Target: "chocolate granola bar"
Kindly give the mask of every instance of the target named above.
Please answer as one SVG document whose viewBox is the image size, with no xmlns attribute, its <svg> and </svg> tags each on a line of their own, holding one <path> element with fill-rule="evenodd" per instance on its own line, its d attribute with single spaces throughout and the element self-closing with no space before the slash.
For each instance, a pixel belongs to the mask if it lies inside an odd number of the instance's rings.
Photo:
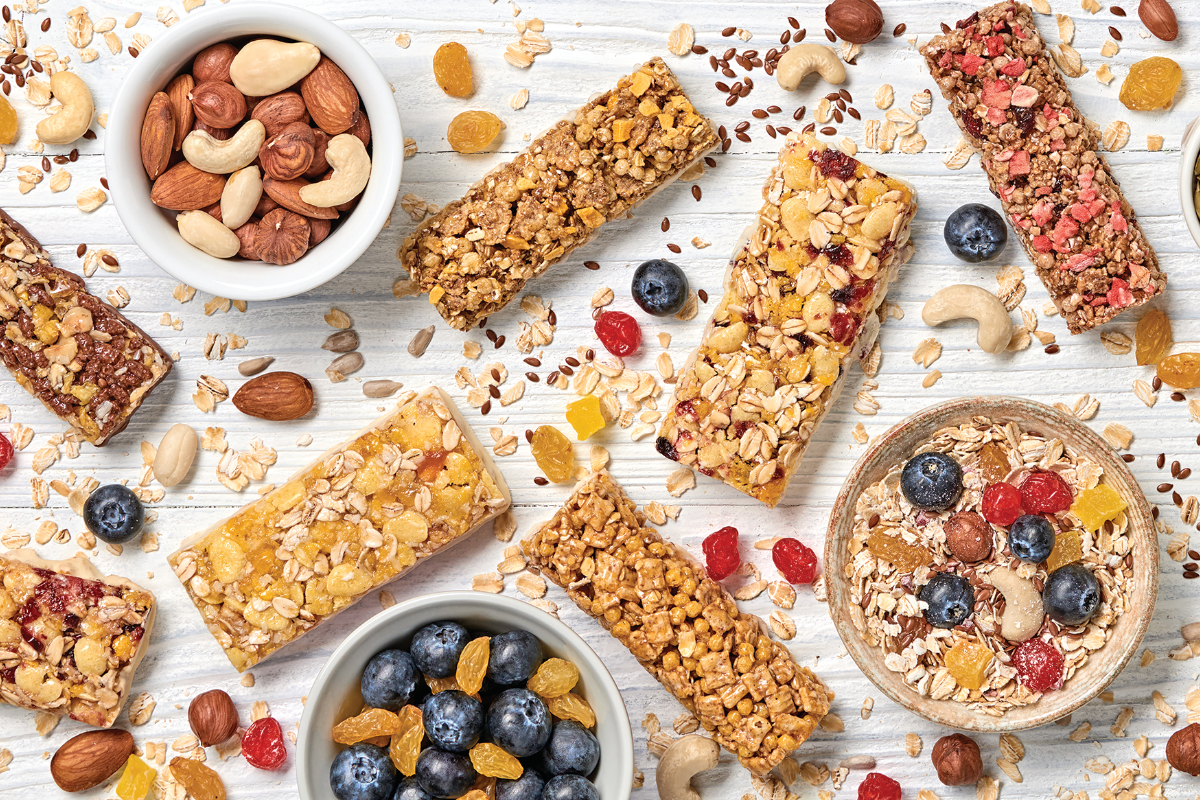
<svg viewBox="0 0 1200 800">
<path fill-rule="evenodd" d="M 1101 135 L 1078 109 L 1034 22 L 1031 8 L 1018 2 L 1003 2 L 984 9 L 958 22 L 954 31 L 935 37 L 920 49 L 968 143 L 979 152 L 993 192 L 998 196 L 1018 238 L 1072 334 L 1109 322 L 1124 309 L 1142 304 L 1165 290 L 1166 278 L 1101 150 Z"/>
<path fill-rule="evenodd" d="M 4 338 L 0 339 L 0 359 L 22 386 L 39 399 L 49 410 L 81 431 L 85 440 L 101 447 L 124 428 L 150 392 L 170 373 L 174 363 L 164 349 L 113 307 L 88 292 L 81 277 L 52 265 L 48 255 L 31 233 L 0 209 L 0 319 L 5 322 Z"/>
<path fill-rule="evenodd" d="M 404 267 L 451 326 L 464 331 L 511 302 L 527 282 L 592 238 L 603 223 L 626 217 L 635 206 L 666 185 L 720 142 L 710 122 L 696 111 L 673 73 L 660 58 L 654 58 L 543 134 L 511 162 L 492 170 L 470 189 L 464 198 L 449 204 L 407 238 L 397 254 Z"/>
<path fill-rule="evenodd" d="M 508 508 L 511 498 L 502 477 L 450 398 L 437 387 L 402 396 L 397 407 L 342 445 L 332 448 L 275 490 L 207 530 L 186 539 L 168 561 L 233 666 L 242 672 L 426 559 L 455 544 Z"/>
<path fill-rule="evenodd" d="M 686 552 L 646 526 L 646 518 L 607 472 L 601 469 L 582 482 L 552 519 L 536 528 L 522 546 L 530 565 L 567 591 L 571 599 L 627 647 L 643 666 L 713 733 L 715 739 L 755 775 L 764 776 L 810 736 L 829 709 L 833 695 L 812 671 L 797 664 L 786 647 L 771 639 L 761 619 L 739 611 L 733 598 Z"/>
<path fill-rule="evenodd" d="M 75 719 L 94 726 L 109 727 L 116 719 L 129 693 L 135 671 L 147 649 L 156 608 L 154 595 L 124 578 L 101 575 L 87 559 L 81 556 L 60 561 L 44 561 L 31 550 L 19 549 L 0 554 L 0 702 Z"/>
<path fill-rule="evenodd" d="M 871 351 L 880 323 L 878 310 L 900 265 L 912 255 L 908 226 L 916 210 L 915 189 L 819 142 L 813 135 L 789 137 L 764 188 L 758 221 L 735 251 L 726 280 L 726 292 L 705 331 L 700 347 L 680 372 L 672 402 L 656 442 L 660 454 L 716 478 L 772 507 L 780 501 L 815 428 L 836 399 L 853 360 Z"/>
</svg>

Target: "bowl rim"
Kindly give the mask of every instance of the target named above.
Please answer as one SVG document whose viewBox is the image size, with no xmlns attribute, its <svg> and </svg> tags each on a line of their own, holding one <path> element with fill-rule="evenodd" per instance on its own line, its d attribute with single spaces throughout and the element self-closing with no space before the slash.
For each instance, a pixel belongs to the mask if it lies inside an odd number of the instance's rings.
<svg viewBox="0 0 1200 800">
<path fill-rule="evenodd" d="M 1195 181 L 1193 169 L 1200 154 L 1200 116 L 1190 121 L 1185 127 L 1181 143 L 1179 186 L 1181 207 L 1185 223 L 1195 243 L 1200 246 L 1200 219 L 1195 206 L 1193 185 Z"/>
<path fill-rule="evenodd" d="M 324 691 L 331 676 L 338 670 L 347 653 L 361 646 L 373 646 L 372 641 L 398 617 L 433 606 L 466 603 L 500 619 L 529 617 L 533 614 L 545 615 L 549 626 L 556 629 L 565 641 L 586 660 L 593 661 L 601 686 L 588 689 L 611 700 L 614 730 L 620 742 L 620 751 L 628 756 L 614 759 L 615 763 L 607 768 L 620 769 L 622 773 L 616 777 L 616 785 L 626 787 L 625 796 L 631 794 L 634 771 L 634 744 L 628 713 L 623 696 L 606 664 L 578 633 L 561 620 L 515 598 L 466 590 L 452 590 L 421 595 L 401 602 L 372 616 L 352 631 L 330 655 L 313 680 L 299 725 L 297 739 L 296 762 L 297 789 L 301 798 L 310 798 L 314 796 L 304 764 L 309 760 L 308 745 L 315 725 L 317 692 Z"/>
<path fill-rule="evenodd" d="M 172 220 L 149 200 L 149 182 L 140 159 L 140 131 L 145 109 L 139 106 L 141 95 L 161 91 L 167 80 L 201 50 L 220 41 L 245 36 L 271 36 L 298 40 L 321 39 L 320 50 L 348 73 L 368 112 L 374 142 L 402 143 L 403 131 L 392 90 L 378 63 L 360 42 L 334 22 L 303 8 L 267 2 L 247 2 L 186 18 L 172 27 L 134 63 L 124 77 L 111 106 L 105 146 L 105 173 L 127 176 L 109 183 L 117 213 L 133 241 L 162 270 L 188 285 L 219 296 L 258 301 L 279 299 L 300 294 L 322 285 L 350 267 L 374 243 L 392 211 L 400 187 L 403 162 L 401 147 L 373 147 L 371 176 L 358 204 L 328 237 L 293 264 L 280 267 L 242 260 L 216 259 L 182 242 Z M 248 267 L 261 277 L 243 284 L 236 276 Z"/>
<path fill-rule="evenodd" d="M 1072 701 L 1058 705 L 1040 700 L 1033 708 L 1044 705 L 1044 711 L 1020 719 L 1010 716 L 992 717 L 950 700 L 939 701 L 919 695 L 908 687 L 896 692 L 892 684 L 878 677 L 883 664 L 864 663 L 867 645 L 851 623 L 840 624 L 837 603 L 846 604 L 847 583 L 839 571 L 829 566 L 838 563 L 837 553 L 840 549 L 839 525 L 858 498 L 851 496 L 853 485 L 872 463 L 881 459 L 899 436 L 912 426 L 948 413 L 967 412 L 972 416 L 989 414 L 989 410 L 1037 417 L 1059 430 L 1066 429 L 1096 450 L 1108 476 L 1116 477 L 1115 483 L 1143 529 L 1155 530 L 1149 503 L 1126 464 L 1100 435 L 1081 422 L 1047 405 L 1021 397 L 993 395 L 963 397 L 941 402 L 921 409 L 890 428 L 871 444 L 850 470 L 831 511 L 826 538 L 824 565 L 827 583 L 829 612 L 844 646 L 858 668 L 876 687 L 897 704 L 925 719 L 952 729 L 983 733 L 994 733 L 1025 730 L 1046 724 L 1071 713 L 1095 698 L 1121 673 L 1141 644 L 1154 614 L 1158 591 L 1158 541 L 1153 533 L 1141 542 L 1154 569 L 1147 570 L 1148 582 L 1143 603 L 1133 620 L 1134 632 L 1128 644 L 1109 665 L 1103 676 Z"/>
</svg>

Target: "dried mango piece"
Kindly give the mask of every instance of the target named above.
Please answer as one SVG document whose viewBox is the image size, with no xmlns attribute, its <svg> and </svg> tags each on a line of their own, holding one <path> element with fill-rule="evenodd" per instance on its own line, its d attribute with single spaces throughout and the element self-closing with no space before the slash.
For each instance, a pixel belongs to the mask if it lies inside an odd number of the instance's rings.
<svg viewBox="0 0 1200 800">
<path fill-rule="evenodd" d="M 121 777 L 115 789 L 115 793 L 120 800 L 142 800 L 146 797 L 154 782 L 157 771 L 136 755 L 130 755 L 127 761 Z"/>
<path fill-rule="evenodd" d="M 896 570 L 902 573 L 912 573 L 917 567 L 931 564 L 933 560 L 933 554 L 928 548 L 918 545 L 909 544 L 898 537 L 889 535 L 878 530 L 873 530 L 868 538 L 867 547 L 870 553 L 876 557 L 890 562 Z"/>
<path fill-rule="evenodd" d="M 946 653 L 945 662 L 951 674 L 959 685 L 972 690 L 979 690 L 984 684 L 987 670 L 994 658 L 992 652 L 985 646 L 977 642 L 961 640 Z"/>
<path fill-rule="evenodd" d="M 1046 562 L 1046 570 L 1048 575 L 1062 566 L 1080 561 L 1083 557 L 1082 544 L 1082 537 L 1078 531 L 1072 529 L 1061 531 L 1056 537 L 1054 546 Z"/>
<path fill-rule="evenodd" d="M 385 709 L 368 708 L 358 715 L 341 721 L 334 726 L 332 734 L 335 743 L 349 745 L 377 737 L 393 735 L 399 730 L 400 722 L 398 715 Z"/>
<path fill-rule="evenodd" d="M 606 426 L 606 422 L 602 413 L 599 399 L 594 395 L 588 394 L 578 400 L 568 403 L 566 409 L 566 419 L 573 427 L 579 441 L 583 441 Z"/>
<path fill-rule="evenodd" d="M 1071 512 L 1090 532 L 1096 532 L 1107 522 L 1112 520 L 1127 507 L 1127 503 L 1111 486 L 1102 483 L 1080 493 L 1071 506 Z"/>
</svg>

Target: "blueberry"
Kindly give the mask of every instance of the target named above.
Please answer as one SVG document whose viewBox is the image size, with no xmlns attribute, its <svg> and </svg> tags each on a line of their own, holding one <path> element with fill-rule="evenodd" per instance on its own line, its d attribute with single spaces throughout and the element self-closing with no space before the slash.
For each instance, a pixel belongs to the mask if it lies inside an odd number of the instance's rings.
<svg viewBox="0 0 1200 800">
<path fill-rule="evenodd" d="M 599 792 L 593 784 L 585 778 L 577 775 L 559 775 L 547 782 L 542 792 L 540 800 L 600 800 Z"/>
<path fill-rule="evenodd" d="M 408 777 L 402 779 L 397 785 L 392 800 L 435 800 L 430 794 L 425 791 L 415 777 Z"/>
<path fill-rule="evenodd" d="M 432 747 L 423 749 L 417 760 L 415 776 L 421 787 L 430 795 L 436 798 L 458 798 L 467 792 L 476 781 L 477 774 L 466 754 L 450 752 Z"/>
<path fill-rule="evenodd" d="M 363 673 L 360 683 L 360 690 L 364 701 L 371 707 L 397 711 L 410 702 L 418 692 L 418 685 L 421 681 L 420 673 L 412 657 L 406 652 L 396 649 L 389 649 L 376 654 L 368 663 Z"/>
<path fill-rule="evenodd" d="M 525 769 L 520 778 L 515 780 L 499 779 L 496 785 L 496 800 L 538 800 L 545 784 L 544 779 L 533 769 Z"/>
<path fill-rule="evenodd" d="M 1073 626 L 1085 623 L 1096 613 L 1101 601 L 1101 591 L 1098 581 L 1090 570 L 1079 564 L 1069 564 L 1059 568 L 1049 575 L 1045 582 L 1043 593 L 1044 610 L 1051 619 L 1063 625 Z"/>
<path fill-rule="evenodd" d="M 545 771 L 552 775 L 576 774 L 584 776 L 588 775 L 595 769 L 600 757 L 599 743 L 595 736 L 581 724 L 573 720 L 561 720 L 555 723 L 551 737 L 542 752 L 542 764 Z"/>
<path fill-rule="evenodd" d="M 504 686 L 522 684 L 528 681 L 542 661 L 542 649 L 537 637 L 525 630 L 513 630 L 491 637 L 489 661 L 487 674 L 496 684 Z"/>
<path fill-rule="evenodd" d="M 465 627 L 454 622 L 438 622 L 425 626 L 414 635 L 409 652 L 424 675 L 435 678 L 445 678 L 454 674 L 460 654 L 470 640 L 469 635 Z"/>
<path fill-rule="evenodd" d="M 633 277 L 631 291 L 634 300 L 643 311 L 655 316 L 671 316 L 682 310 L 688 298 L 689 292 L 688 280 L 682 269 L 669 261 L 654 259 L 643 263 L 636 269 Z"/>
<path fill-rule="evenodd" d="M 543 749 L 550 738 L 552 730 L 551 716 L 544 701 L 533 692 L 523 688 L 513 688 L 502 692 L 490 706 L 487 722 L 488 729 L 494 743 L 509 753 L 519 758 L 532 755 Z"/>
<path fill-rule="evenodd" d="M 1040 563 L 1048 558 L 1055 544 L 1055 533 L 1050 523 L 1041 516 L 1027 514 L 1017 518 L 1010 527 L 1008 539 L 1010 549 L 1015 556 L 1024 561 Z"/>
<path fill-rule="evenodd" d="M 928 604 L 923 614 L 928 623 L 937 628 L 952 628 L 964 622 L 972 613 L 975 600 L 973 588 L 967 579 L 949 572 L 939 572 L 919 590 L 918 599 Z"/>
<path fill-rule="evenodd" d="M 926 452 L 915 456 L 907 461 L 901 472 L 900 485 L 902 493 L 913 506 L 923 509 L 940 511 L 950 508 L 957 502 L 963 491 L 963 474 L 960 464 L 952 457 L 942 452 Z"/>
<path fill-rule="evenodd" d="M 390 800 L 397 778 L 397 772 L 385 749 L 368 743 L 357 743 L 337 754 L 330 768 L 330 782 L 332 791 L 339 800 Z"/>
<path fill-rule="evenodd" d="M 482 704 L 478 700 L 459 690 L 447 690 L 431 696 L 425 701 L 423 709 L 423 724 L 427 735 L 434 746 L 449 751 L 466 752 L 478 742 L 483 731 L 484 715 Z"/>
<path fill-rule="evenodd" d="M 1007 239 L 1007 227 L 1005 221 L 998 212 L 987 206 L 976 203 L 971 203 L 962 206 L 952 213 L 947 220 L 944 227 L 944 238 L 949 248 L 956 257 L 970 263 L 976 263 L 990 260 L 996 257 L 1004 247 Z"/>
<path fill-rule="evenodd" d="M 84 505 L 84 519 L 86 527 L 98 538 L 110 544 L 120 544 L 130 541 L 141 532 L 144 520 L 144 511 L 141 501 L 129 488 L 119 484 L 110 484 L 99 487 L 89 496 Z"/>
</svg>

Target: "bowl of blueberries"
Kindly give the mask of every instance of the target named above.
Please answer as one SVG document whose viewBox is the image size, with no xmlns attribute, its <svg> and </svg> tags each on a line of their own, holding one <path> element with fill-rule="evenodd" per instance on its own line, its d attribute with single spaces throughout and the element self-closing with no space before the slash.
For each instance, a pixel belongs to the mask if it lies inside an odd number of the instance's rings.
<svg viewBox="0 0 1200 800">
<path fill-rule="evenodd" d="M 298 788 L 303 800 L 627 800 L 633 779 L 632 736 L 627 712 L 615 682 L 598 657 L 581 638 L 558 619 L 525 602 L 478 592 L 446 592 L 415 598 L 381 612 L 354 631 L 331 656 L 318 675 L 307 698 L 298 738 Z"/>
</svg>

